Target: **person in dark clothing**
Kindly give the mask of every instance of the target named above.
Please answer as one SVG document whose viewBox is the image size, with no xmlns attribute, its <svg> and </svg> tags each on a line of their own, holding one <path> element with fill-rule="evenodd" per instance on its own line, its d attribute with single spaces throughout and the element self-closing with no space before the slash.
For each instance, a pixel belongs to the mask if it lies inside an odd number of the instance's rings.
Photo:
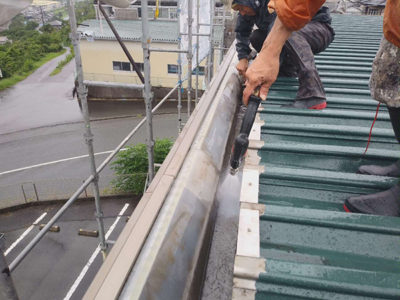
<svg viewBox="0 0 400 300">
<path fill-rule="evenodd" d="M 298 76 L 299 86 L 295 102 L 285 107 L 316 109 L 322 109 L 326 107 L 326 97 L 324 89 L 314 62 L 314 55 L 326 49 L 334 38 L 334 31 L 330 25 L 331 18 L 327 7 L 322 7 L 307 25 L 298 31 L 293 32 L 291 36 L 286 42 L 282 50 L 280 57 L 280 75 L 292 77 Z M 248 66 L 249 55 L 251 54 L 250 43 L 257 52 L 261 51 L 263 44 L 273 25 L 276 17 L 276 13 L 270 13 L 268 9 L 269 0 L 234 0 L 232 4 L 232 8 L 239 11 L 235 32 L 237 41 L 236 46 L 239 62 L 237 66 L 238 71 L 244 76 Z M 253 31 L 254 24 L 259 28 Z"/>
</svg>

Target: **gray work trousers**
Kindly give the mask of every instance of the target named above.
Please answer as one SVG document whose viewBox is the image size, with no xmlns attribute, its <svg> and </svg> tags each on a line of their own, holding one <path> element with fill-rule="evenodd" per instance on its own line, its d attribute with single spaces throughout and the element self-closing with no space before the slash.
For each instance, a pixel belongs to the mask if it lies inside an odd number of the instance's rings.
<svg viewBox="0 0 400 300">
<path fill-rule="evenodd" d="M 314 54 L 320 53 L 327 48 L 334 38 L 334 31 L 330 25 L 318 22 L 310 22 L 300 30 L 292 33 L 291 37 L 286 41 L 281 54 L 280 76 L 294 77 L 298 77 L 299 84 L 299 88 L 297 93 L 296 100 L 321 99 L 326 99 L 325 91 L 317 70 L 314 59 Z M 258 29 L 253 31 L 250 37 L 250 41 L 255 50 L 260 52 L 263 44 L 269 32 Z"/>
</svg>

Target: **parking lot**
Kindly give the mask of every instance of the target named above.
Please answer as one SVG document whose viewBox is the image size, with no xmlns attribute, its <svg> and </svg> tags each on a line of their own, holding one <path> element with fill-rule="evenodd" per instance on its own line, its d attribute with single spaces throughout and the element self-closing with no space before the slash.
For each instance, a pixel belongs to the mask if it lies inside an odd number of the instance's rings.
<svg viewBox="0 0 400 300">
<path fill-rule="evenodd" d="M 73 205 L 61 218 L 56 224 L 60 228 L 60 232 L 48 232 L 32 251 L 12 273 L 12 277 L 20 300 L 29 299 L 81 299 L 102 263 L 102 255 L 97 247 L 99 242 L 98 238 L 78 235 L 79 229 L 90 230 L 97 230 L 97 222 L 94 215 L 95 210 L 94 201 L 85 200 Z M 32 239 L 39 230 L 40 224 L 44 224 L 54 215 L 61 204 L 34 206 L 0 214 L 0 231 L 5 233 L 5 246 L 3 250 L 8 264 L 13 261 L 20 252 Z M 115 241 L 125 225 L 138 201 L 131 198 L 106 199 L 102 201 L 105 231 L 109 241 Z"/>
</svg>

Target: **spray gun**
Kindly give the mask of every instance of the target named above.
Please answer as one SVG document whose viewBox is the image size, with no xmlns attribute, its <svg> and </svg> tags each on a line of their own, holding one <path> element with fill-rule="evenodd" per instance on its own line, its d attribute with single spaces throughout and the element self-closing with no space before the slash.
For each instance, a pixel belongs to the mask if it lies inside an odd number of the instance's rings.
<svg viewBox="0 0 400 300">
<path fill-rule="evenodd" d="M 252 126 L 253 125 L 258 108 L 261 101 L 261 98 L 257 96 L 259 93 L 259 89 L 256 90 L 253 95 L 250 96 L 246 111 L 244 116 L 239 135 L 236 137 L 234 145 L 233 151 L 230 162 L 231 167 L 230 170 L 231 175 L 235 175 L 239 168 L 241 162 L 247 150 L 249 143 L 248 139 Z"/>
</svg>

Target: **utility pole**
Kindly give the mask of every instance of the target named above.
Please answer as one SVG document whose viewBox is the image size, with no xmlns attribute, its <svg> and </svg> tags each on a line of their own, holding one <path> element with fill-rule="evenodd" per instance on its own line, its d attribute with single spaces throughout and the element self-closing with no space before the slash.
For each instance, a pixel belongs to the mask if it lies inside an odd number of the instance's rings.
<svg viewBox="0 0 400 300">
<path fill-rule="evenodd" d="M 40 11 L 41 13 L 42 25 L 45 25 L 44 16 L 43 10 L 42 6 L 39 6 Z"/>
</svg>

